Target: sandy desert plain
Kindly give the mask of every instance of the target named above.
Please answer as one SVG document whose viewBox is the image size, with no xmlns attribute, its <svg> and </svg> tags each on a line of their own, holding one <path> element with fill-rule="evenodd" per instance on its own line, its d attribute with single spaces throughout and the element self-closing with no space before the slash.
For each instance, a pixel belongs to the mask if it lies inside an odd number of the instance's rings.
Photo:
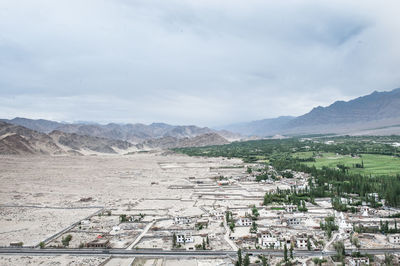
<svg viewBox="0 0 400 266">
<path fill-rule="evenodd" d="M 211 209 L 221 196 L 215 183 L 207 185 L 221 171 L 243 172 L 242 161 L 237 159 L 191 157 L 159 151 L 124 155 L 66 156 L 0 156 L 0 246 L 7 246 L 11 243 L 23 242 L 23 246 L 38 246 L 41 241 L 48 247 L 58 247 L 67 233 L 73 236 L 68 246 L 73 248 L 96 239 L 99 235 L 108 237 L 112 248 L 159 248 L 170 249 L 172 245 L 171 233 L 174 229 L 174 217 L 201 215 L 207 212 L 207 208 Z M 232 263 L 230 259 L 221 259 L 211 260 L 204 259 L 180 261 L 167 259 L 137 259 L 97 257 L 63 255 L 52 257 L 1 255 L 0 265 L 132 265 L 155 265 L 224 265 Z M 220 249 L 230 249 L 229 243 L 224 240 L 224 228 L 220 226 L 221 221 L 209 225 L 208 230 L 215 235 L 210 245 Z M 119 222 L 121 214 L 132 215 L 143 215 L 142 219 L 136 223 L 123 225 Z M 255 203 L 259 204 L 260 200 L 245 202 L 233 199 L 229 204 L 238 205 Z M 90 220 L 90 226 L 85 231 L 81 226 L 82 220 Z M 203 197 L 199 191 L 211 192 Z M 196 189 L 200 183 L 205 188 Z"/>
</svg>

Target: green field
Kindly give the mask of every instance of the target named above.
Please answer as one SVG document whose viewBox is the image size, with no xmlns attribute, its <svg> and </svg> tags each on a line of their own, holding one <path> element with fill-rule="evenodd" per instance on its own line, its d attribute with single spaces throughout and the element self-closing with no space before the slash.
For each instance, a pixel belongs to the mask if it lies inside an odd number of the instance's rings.
<svg viewBox="0 0 400 266">
<path fill-rule="evenodd" d="M 315 165 L 315 167 L 320 168 L 326 166 L 331 168 L 335 168 L 338 164 L 342 164 L 348 167 L 350 167 L 349 172 L 352 173 L 358 173 L 368 175 L 393 175 L 400 174 L 400 158 L 384 155 L 367 154 L 363 154 L 358 158 L 353 158 L 349 155 L 337 155 L 333 153 L 322 153 L 321 156 L 317 157 L 315 162 L 307 162 L 306 164 L 309 166 Z M 356 168 L 353 166 L 357 163 L 361 164 L 362 160 L 364 164 L 364 168 Z M 303 154 L 299 154 L 301 158 Z"/>
<path fill-rule="evenodd" d="M 308 152 L 298 152 L 294 154 L 293 153 L 293 157 L 301 159 L 304 159 L 313 157 L 314 153 L 315 152 L 306 151 Z"/>
</svg>

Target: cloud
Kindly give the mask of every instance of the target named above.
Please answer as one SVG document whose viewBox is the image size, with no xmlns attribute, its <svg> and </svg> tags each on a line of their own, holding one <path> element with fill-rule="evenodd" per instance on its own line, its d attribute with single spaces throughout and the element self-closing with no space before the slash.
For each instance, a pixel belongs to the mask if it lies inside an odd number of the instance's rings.
<svg viewBox="0 0 400 266">
<path fill-rule="evenodd" d="M 0 117 L 22 116 L 50 118 L 69 121 L 78 120 L 129 122 L 146 122 L 160 121 L 177 124 L 217 125 L 284 115 L 301 115 L 317 105 L 327 105 L 336 100 L 346 100 L 376 90 L 387 90 L 399 87 L 400 78 L 396 70 L 400 68 L 400 19 L 395 12 L 400 6 L 397 1 L 388 1 L 383 5 L 375 1 L 240 1 L 127 1 L 85 0 L 56 1 L 2 0 L 0 7 Z"/>
</svg>

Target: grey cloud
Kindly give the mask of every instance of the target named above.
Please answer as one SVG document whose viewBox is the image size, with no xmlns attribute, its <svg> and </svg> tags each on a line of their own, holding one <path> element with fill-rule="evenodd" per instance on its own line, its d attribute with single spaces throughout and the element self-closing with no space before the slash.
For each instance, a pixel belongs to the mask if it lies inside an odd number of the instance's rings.
<svg viewBox="0 0 400 266">
<path fill-rule="evenodd" d="M 399 87 L 400 79 L 396 70 L 400 68 L 400 20 L 394 11 L 400 7 L 397 1 L 388 1 L 385 6 L 374 1 L 251 1 L 112 1 L 101 0 L 95 1 L 21 1 L 3 0 L 0 6 L 0 117 L 22 116 L 51 118 L 70 121 L 81 120 L 128 122 L 145 122 L 162 121 L 177 124 L 185 123 L 205 125 L 213 125 L 285 115 L 299 115 L 318 105 L 326 105 L 336 100 L 352 98 L 376 89 L 385 90 Z"/>
</svg>

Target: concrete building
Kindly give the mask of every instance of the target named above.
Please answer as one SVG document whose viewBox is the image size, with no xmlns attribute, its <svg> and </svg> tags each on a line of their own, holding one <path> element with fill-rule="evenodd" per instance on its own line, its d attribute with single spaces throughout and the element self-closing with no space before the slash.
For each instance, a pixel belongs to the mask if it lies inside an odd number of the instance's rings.
<svg viewBox="0 0 400 266">
<path fill-rule="evenodd" d="M 251 226 L 252 224 L 252 219 L 248 217 L 241 217 L 237 220 L 236 224 L 239 226 Z"/>
<path fill-rule="evenodd" d="M 392 234 L 388 236 L 389 243 L 396 244 L 400 244 L 400 234 Z"/>
<path fill-rule="evenodd" d="M 345 265 L 355 266 L 370 265 L 369 260 L 369 258 L 367 257 L 353 257 L 348 259 L 348 263 Z"/>
<path fill-rule="evenodd" d="M 296 212 L 298 210 L 298 206 L 296 205 L 285 205 L 285 211 L 291 213 Z"/>
<path fill-rule="evenodd" d="M 261 246 L 268 248 L 276 249 L 280 247 L 280 242 L 275 234 L 274 234 L 270 231 L 264 231 L 258 234 L 258 241 Z"/>
<path fill-rule="evenodd" d="M 80 229 L 85 230 L 90 228 L 90 221 L 88 220 L 82 220 L 80 223 Z"/>
<path fill-rule="evenodd" d="M 307 238 L 296 238 L 296 245 L 298 248 L 303 249 L 307 248 L 307 244 L 308 240 Z"/>
<path fill-rule="evenodd" d="M 175 224 L 187 224 L 191 223 L 191 218 L 189 217 L 175 217 L 174 220 Z"/>
<path fill-rule="evenodd" d="M 187 232 L 183 232 L 185 233 L 180 233 L 176 234 L 176 242 L 179 243 L 193 243 L 194 241 L 194 239 L 191 233 Z"/>
<path fill-rule="evenodd" d="M 288 226 L 296 226 L 301 224 L 301 219 L 297 217 L 290 217 L 286 219 L 286 222 Z"/>
</svg>

